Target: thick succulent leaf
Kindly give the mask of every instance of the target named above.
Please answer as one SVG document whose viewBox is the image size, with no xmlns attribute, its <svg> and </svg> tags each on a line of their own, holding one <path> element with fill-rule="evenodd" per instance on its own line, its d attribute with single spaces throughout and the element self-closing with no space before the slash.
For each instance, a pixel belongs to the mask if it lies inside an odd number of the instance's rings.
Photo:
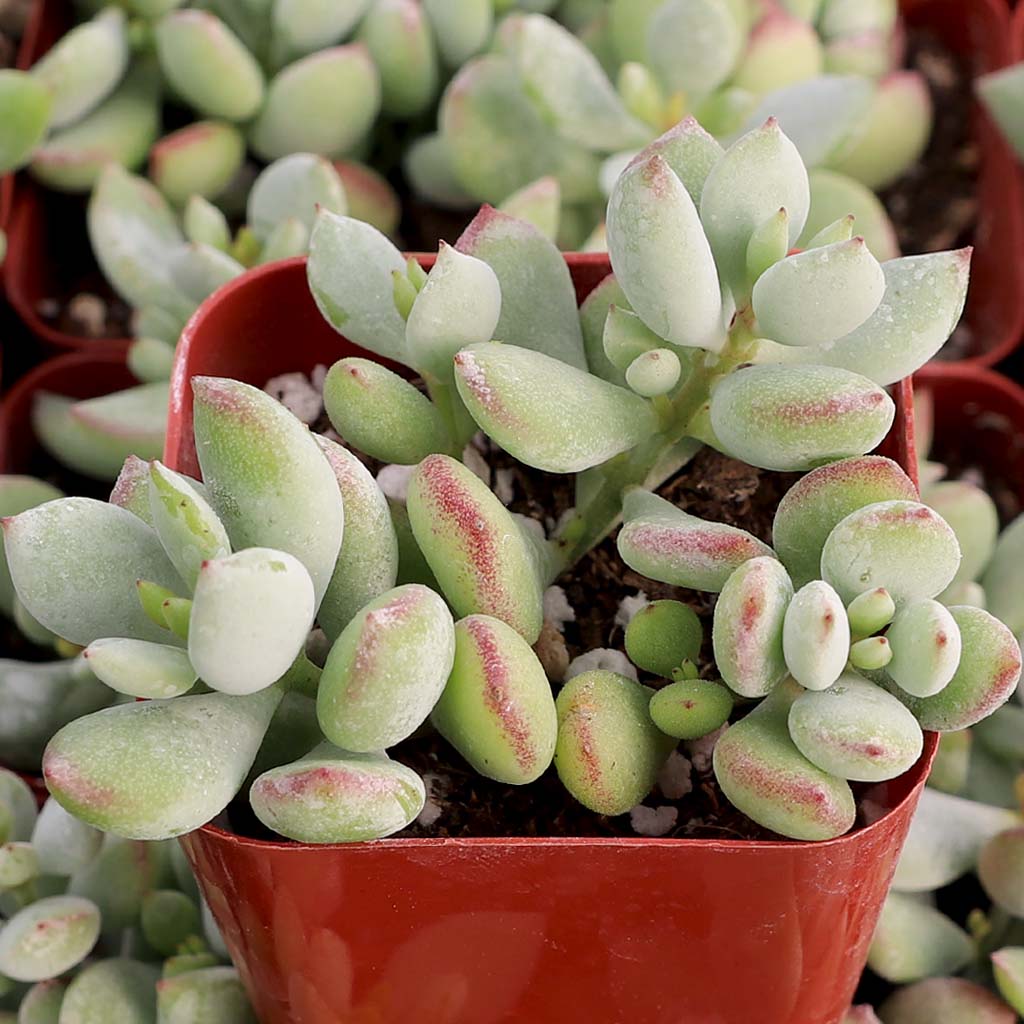
<svg viewBox="0 0 1024 1024">
<path fill-rule="evenodd" d="M 91 901 L 72 896 L 52 896 L 40 900 L 21 910 L 6 922 L 0 934 L 0 971 L 7 977 L 17 981 L 32 982 L 58 976 L 78 964 L 89 954 L 99 935 L 100 913 Z"/>
<path fill-rule="evenodd" d="M 409 360 L 420 372 L 428 372 L 443 381 L 451 380 L 453 358 L 460 349 L 468 345 L 490 341 L 495 335 L 502 307 L 502 294 L 498 279 L 489 263 L 458 251 L 441 241 L 438 257 L 416 299 L 407 320 L 405 340 Z"/>
<path fill-rule="evenodd" d="M 647 58 L 647 32 L 651 18 L 665 0 L 612 0 L 609 4 L 609 28 L 614 52 L 620 62 L 631 61 L 643 62 Z"/>
<path fill-rule="evenodd" d="M 49 125 L 51 129 L 62 128 L 80 119 L 96 106 L 114 89 L 127 67 L 130 55 L 126 19 L 123 12 L 115 7 L 109 7 L 91 20 L 70 30 L 45 54 L 34 65 L 30 74 L 51 94 Z"/>
<path fill-rule="evenodd" d="M 63 496 L 61 490 L 47 482 L 27 475 L 7 474 L 0 476 L 0 517 L 10 517 Z M 15 594 L 5 556 L 0 549 L 0 610 L 9 617 L 14 613 Z"/>
<path fill-rule="evenodd" d="M 231 967 L 216 966 L 188 972 L 171 978 L 164 978 L 156 988 L 158 1020 L 163 1024 L 254 1024 L 256 1019 L 237 971 Z"/>
<path fill-rule="evenodd" d="M 894 778 L 907 770 L 917 761 L 923 746 L 923 734 L 914 716 L 895 698 L 879 687 L 853 673 L 846 673 L 829 689 L 818 692 L 807 691 L 793 703 L 788 719 L 790 735 L 802 754 L 823 770 L 839 777 L 855 781 L 878 782 Z"/>
<path fill-rule="evenodd" d="M 734 692 L 747 697 L 759 697 L 767 694 L 788 674 L 783 649 L 784 621 L 789 604 L 794 596 L 792 584 L 782 564 L 772 555 L 750 559 L 737 568 L 723 586 L 714 610 L 713 643 L 715 661 L 723 680 Z"/>
<path fill-rule="evenodd" d="M 366 47 L 380 74 L 382 90 L 382 109 L 385 114 L 397 118 L 411 118 L 424 112 L 434 98 L 438 85 L 437 57 L 429 20 L 417 0 L 374 0 L 360 26 L 359 38 Z"/>
<path fill-rule="evenodd" d="M 99 637 L 124 636 L 160 641 L 168 636 L 148 619 L 137 600 L 135 582 L 141 577 L 175 590 L 183 584 L 161 547 L 156 533 L 129 511 L 88 498 L 64 498 L 32 509 L 4 522 L 5 549 L 12 578 L 19 597 L 34 618 L 61 637 L 84 647 Z"/>
<path fill-rule="evenodd" d="M 648 577 L 671 585 L 719 593 L 736 568 L 750 559 L 774 554 L 770 548 L 745 531 L 725 524 L 704 520 L 686 513 L 668 501 L 649 492 L 637 489 L 627 493 L 623 507 L 624 524 L 617 541 L 619 554 L 630 567 Z"/>
<path fill-rule="evenodd" d="M 582 370 L 587 367 L 573 284 L 567 265 L 555 245 L 530 224 L 484 206 L 459 238 L 456 249 L 488 264 L 494 272 L 500 287 L 501 311 L 493 336 L 506 343 L 537 351 Z"/>
<path fill-rule="evenodd" d="M 149 945 L 163 956 L 173 956 L 181 944 L 201 933 L 201 919 L 198 902 L 184 893 L 171 889 L 152 889 L 143 899 L 140 918 L 140 923 L 143 936 Z"/>
<path fill-rule="evenodd" d="M 231 256 L 217 248 L 201 243 L 189 243 L 173 249 L 167 258 L 172 271 L 172 280 L 177 289 L 188 298 L 193 306 L 197 306 L 219 288 L 244 272 L 246 268 Z"/>
<path fill-rule="evenodd" d="M 394 306 L 392 272 L 405 273 L 405 260 L 391 242 L 377 230 L 360 221 L 324 211 L 318 216 L 311 237 L 307 274 L 311 291 L 322 314 L 334 328 L 355 343 L 381 356 L 405 362 L 405 322 Z"/>
<path fill-rule="evenodd" d="M 340 177 L 331 163 L 322 157 L 309 153 L 296 153 L 277 160 L 265 169 L 256 179 L 249 194 L 246 211 L 247 222 L 257 239 L 267 242 L 275 227 L 286 221 L 296 220 L 311 231 L 320 208 L 340 216 L 346 213 L 346 196 Z"/>
<path fill-rule="evenodd" d="M 331 580 L 318 611 L 318 622 L 331 640 L 335 639 L 358 611 L 368 602 L 394 587 L 398 571 L 399 547 L 387 501 L 373 477 L 360 461 L 346 449 L 324 437 L 316 437 L 335 475 L 342 494 L 345 514 L 345 526 L 342 544 Z"/>
<path fill-rule="evenodd" d="M 69 876 L 87 866 L 98 856 L 103 843 L 103 834 L 75 818 L 62 808 L 56 800 L 48 799 L 40 811 L 32 833 L 31 842 L 37 854 L 41 871 L 45 874 Z"/>
<path fill-rule="evenodd" d="M 978 862 L 978 876 L 987 894 L 999 908 L 1016 917 L 1024 916 L 1024 826 L 1002 832 L 988 840 L 981 850 Z"/>
<path fill-rule="evenodd" d="M 250 129 L 250 145 L 264 160 L 273 160 L 295 152 L 315 153 L 330 157 L 344 156 L 357 148 L 372 126 L 380 110 L 381 100 L 380 75 L 365 46 L 357 43 L 318 51 L 285 67 L 268 84 L 265 101 Z"/>
<path fill-rule="evenodd" d="M 787 608 L 784 621 L 783 646 L 785 661 L 790 674 L 802 686 L 809 690 L 820 691 L 830 688 L 843 673 L 850 650 L 850 626 L 843 603 L 833 588 L 823 581 L 815 579 L 800 588 Z"/>
<path fill-rule="evenodd" d="M 697 662 L 703 642 L 703 627 L 694 610 L 681 602 L 673 600 L 658 600 L 645 605 L 631 617 L 625 631 L 624 641 L 627 654 L 632 662 L 643 670 L 668 679 L 687 661 Z"/>
<path fill-rule="evenodd" d="M 27 162 L 46 134 L 52 103 L 51 94 L 43 84 L 29 74 L 12 69 L 2 69 L 0 73 L 0 105 L 6 114 L 0 128 L 0 173 L 7 173 L 17 169 Z"/>
<path fill-rule="evenodd" d="M 729 690 L 718 683 L 695 679 L 684 679 L 669 684 L 655 692 L 650 701 L 649 711 L 654 724 L 666 734 L 679 739 L 696 740 L 713 733 L 727 722 L 734 705 L 734 699 Z"/>
<path fill-rule="evenodd" d="M 153 146 L 150 156 L 149 173 L 151 179 L 171 203 L 182 206 L 194 195 L 210 198 L 216 197 L 226 189 L 240 169 L 245 155 L 245 141 L 238 129 L 228 123 L 216 121 L 200 121 L 168 134 Z"/>
<path fill-rule="evenodd" d="M 882 203 L 873 193 L 859 182 L 830 170 L 817 168 L 810 171 L 809 176 L 811 199 L 810 213 L 797 245 L 805 249 L 816 234 L 840 218 L 854 215 L 856 233 L 863 237 L 872 254 L 880 261 L 892 260 L 900 256 L 899 245 L 894 228 Z"/>
<path fill-rule="evenodd" d="M 196 445 L 211 507 L 218 513 L 236 550 L 257 545 L 286 552 L 302 562 L 312 579 L 318 604 L 334 571 L 343 533 L 343 505 L 337 482 L 331 467 L 308 429 L 272 397 L 247 384 L 210 377 L 192 378 Z"/>
<path fill-rule="evenodd" d="M 127 355 L 127 365 L 132 374 L 144 383 L 156 383 L 170 378 L 173 370 L 174 348 L 155 338 L 137 338 L 130 343 Z"/>
<path fill-rule="evenodd" d="M 869 951 L 868 964 L 876 974 L 895 984 L 905 984 L 929 977 L 955 974 L 965 967 L 973 957 L 974 947 L 969 935 L 944 914 L 918 899 L 897 893 L 890 893 L 885 902 Z"/>
<path fill-rule="evenodd" d="M 324 382 L 324 405 L 333 425 L 346 442 L 374 458 L 391 464 L 412 465 L 434 452 L 450 450 L 453 443 L 440 411 L 423 393 L 405 379 L 377 363 L 355 357 L 339 360 L 329 371 Z"/>
<path fill-rule="evenodd" d="M 605 670 L 592 670 L 575 676 L 561 690 L 556 700 L 558 731 L 554 762 L 560 779 L 575 799 L 591 810 L 604 815 L 623 814 L 642 801 L 653 787 L 659 770 L 676 744 L 676 740 L 660 732 L 649 717 L 648 706 L 654 691 L 623 676 Z"/>
<path fill-rule="evenodd" d="M 899 608 L 913 601 L 934 597 L 948 586 L 959 564 L 960 556 L 955 534 L 936 512 L 914 501 L 890 500 L 863 507 L 851 513 L 834 527 L 823 547 L 821 559 L 822 576 L 835 587 L 847 604 L 864 591 L 882 587 L 887 590 Z"/>
<path fill-rule="evenodd" d="M 462 350 L 455 358 L 455 375 L 458 392 L 474 420 L 495 442 L 526 464 L 548 472 L 563 473 L 577 472 L 603 463 L 649 438 L 657 428 L 656 416 L 648 402 L 633 393 L 541 353 L 514 346 L 487 343 Z"/>
<path fill-rule="evenodd" d="M 439 134 L 427 134 L 420 137 L 413 142 L 406 152 L 402 167 L 414 194 L 444 209 L 465 210 L 476 206 L 476 201 L 456 175 L 447 141 Z M 495 202 L 500 202 L 496 191 L 493 197 Z M 528 181 L 512 187 L 523 187 Z"/>
<path fill-rule="evenodd" d="M 820 75 L 824 69 L 824 54 L 821 41 L 813 26 L 801 17 L 774 10 L 762 18 L 750 33 L 742 60 L 729 84 L 759 96 Z"/>
<path fill-rule="evenodd" d="M 533 782 L 551 765 L 558 728 L 554 699 L 544 668 L 526 641 L 505 623 L 485 615 L 471 615 L 455 624 L 455 654 L 451 674 L 430 719 L 436 728 L 480 774 L 497 781 L 517 785 Z"/>
<path fill-rule="evenodd" d="M 203 10 L 192 9 L 170 12 L 155 27 L 156 50 L 164 76 L 177 94 L 201 114 L 231 121 L 246 121 L 257 112 L 264 98 L 264 79 L 259 64 L 229 27 L 213 14 Z"/>
<path fill-rule="evenodd" d="M 930 697 L 940 692 L 953 678 L 961 658 L 961 640 L 959 628 L 952 614 L 938 601 L 923 600 L 908 604 L 897 613 L 886 635 L 893 657 L 886 667 L 887 674 L 906 692 L 917 697 Z"/>
<path fill-rule="evenodd" d="M 1024 160 L 1024 106 L 1021 102 L 1022 89 L 1024 85 L 1024 63 L 1017 63 L 1001 70 L 983 75 L 976 79 L 976 89 L 985 106 L 1019 157 Z"/>
<path fill-rule="evenodd" d="M 430 21 L 441 58 L 447 67 L 457 69 L 485 48 L 491 36 L 495 14 L 493 0 L 423 0 L 423 8 Z"/>
<path fill-rule="evenodd" d="M 22 842 L 30 839 L 37 819 L 37 811 L 38 807 L 35 796 L 25 780 L 10 770 L 3 768 L 0 772 L 0 834 L 5 842 L 11 841 Z"/>
<path fill-rule="evenodd" d="M 19 1006 L 17 1018 L 11 1013 L 7 1024 L 59 1024 L 59 1013 L 67 985 L 63 979 L 49 979 L 35 983 L 25 994 Z"/>
<path fill-rule="evenodd" d="M 1024 599 L 1021 592 L 1019 566 L 1024 563 L 1024 516 L 1018 516 L 1000 536 L 993 556 L 981 581 L 985 592 L 988 610 L 1007 625 L 1016 635 L 1024 631 Z"/>
<path fill-rule="evenodd" d="M 324 742 L 299 762 L 272 769 L 256 780 L 250 790 L 250 798 L 254 811 L 263 823 L 278 833 L 302 842 L 323 843 L 356 842 L 380 838 L 405 828 L 421 811 L 425 802 L 425 786 L 417 774 L 407 767 L 381 753 L 351 753 Z"/>
<path fill-rule="evenodd" d="M 959 606 L 948 609 L 960 632 L 962 651 L 956 671 L 949 683 L 934 696 L 914 697 L 902 691 L 895 691 L 927 730 L 948 731 L 966 728 L 986 717 L 1006 702 L 1016 689 L 1021 673 L 1021 650 L 1014 636 L 1006 626 L 988 612 L 978 608 Z M 927 557 L 923 550 L 920 557 Z"/>
<path fill-rule="evenodd" d="M 350 621 L 332 648 L 324 668 L 317 695 L 317 716 L 325 736 L 343 749 L 361 752 L 381 751 L 407 738 L 423 723 L 440 697 L 452 667 L 455 650 L 454 624 L 444 601 L 434 591 L 414 583 L 388 591 L 368 604 Z"/>
<path fill-rule="evenodd" d="M 662 348 L 664 343 L 662 338 L 649 329 L 636 314 L 618 306 L 614 306 L 609 309 L 605 323 L 603 342 L 604 354 L 615 367 L 624 371 L 641 355 Z"/>
<path fill-rule="evenodd" d="M 876 311 L 886 290 L 886 281 L 882 268 L 868 250 L 862 238 L 858 238 L 806 251 L 781 260 L 768 268 L 758 279 L 753 289 L 752 300 L 760 331 L 764 336 L 786 345 L 801 346 L 828 344 L 858 328 Z"/>
<path fill-rule="evenodd" d="M 699 208 L 704 184 L 713 167 L 725 152 L 716 139 L 703 128 L 693 116 L 687 116 L 649 145 L 631 160 L 631 164 L 646 163 L 651 156 L 659 155 L 684 185 L 695 205 Z"/>
<path fill-rule="evenodd" d="M 231 547 L 226 530 L 203 495 L 198 492 L 189 479 L 155 461 L 150 466 L 149 508 L 151 521 L 165 551 L 189 589 L 194 588 L 202 565 L 206 560 L 220 558 L 230 553 Z"/>
<path fill-rule="evenodd" d="M 186 693 L 196 682 L 197 674 L 185 652 L 178 647 L 124 638 L 107 638 L 94 641 L 83 653 L 92 672 L 105 684 L 117 692 L 135 697 L 151 699 L 171 698 Z"/>
<path fill-rule="evenodd" d="M 785 258 L 789 250 L 789 237 L 788 214 L 785 208 L 780 208 L 778 212 L 758 227 L 751 236 L 746 252 L 747 278 L 749 282 L 757 282 L 764 273 Z M 770 319 L 772 311 L 770 302 L 766 311 Z"/>
<path fill-rule="evenodd" d="M 539 570 L 533 547 L 512 516 L 481 480 L 464 466 L 447 456 L 432 455 L 422 461 L 413 475 L 408 492 L 408 513 L 415 538 L 457 616 L 482 613 L 504 621 L 532 643 L 538 638 L 542 623 L 542 597 Z"/>
<path fill-rule="evenodd" d="M 897 990 L 878 1009 L 883 1024 L 929 1024 L 943 1020 L 956 1021 L 960 1024 L 1015 1024 L 1016 1014 L 988 990 L 973 982 L 962 978 L 944 977 L 927 979 Z"/>
<path fill-rule="evenodd" d="M 795 245 L 807 218 L 810 200 L 807 172 L 796 147 L 783 133 L 773 116 L 762 127 L 748 133 L 732 145 L 712 169 L 705 182 L 700 205 L 700 217 L 712 249 L 720 276 L 732 288 L 742 287 L 746 273 L 746 252 L 750 237 L 757 228 L 782 207 L 789 213 L 790 246 Z"/>
<path fill-rule="evenodd" d="M 256 755 L 282 694 L 273 688 L 245 698 L 216 693 L 126 704 L 83 717 L 62 728 L 51 740 L 43 759 L 43 774 L 50 792 L 72 814 L 97 828 L 135 839 L 168 839 L 196 829 L 220 812 L 237 793 Z"/>
<path fill-rule="evenodd" d="M 398 195 L 388 181 L 374 169 L 355 160 L 340 160 L 333 163 L 343 186 L 348 213 L 357 219 L 370 224 L 389 237 L 396 235 L 402 211 Z"/>
<path fill-rule="evenodd" d="M 150 462 L 133 455 L 126 459 L 112 489 L 109 499 L 110 503 L 126 509 L 134 514 L 149 526 L 153 526 L 149 495 L 150 485 Z M 197 482 L 189 480 L 190 484 L 197 487 Z"/>
<path fill-rule="evenodd" d="M 749 366 L 722 379 L 713 392 L 710 409 L 711 425 L 725 452 L 754 466 L 779 471 L 803 471 L 844 458 L 861 455 L 875 448 L 887 435 L 895 416 L 895 405 L 889 396 L 869 379 L 848 370 L 824 366 Z"/>
<path fill-rule="evenodd" d="M 611 309 L 629 310 L 628 300 L 613 274 L 609 274 L 593 289 L 580 306 L 579 312 L 587 364 L 591 373 L 614 384 L 625 386 L 625 374 L 609 360 L 604 350 L 604 335 L 606 322 Z"/>
<path fill-rule="evenodd" d="M 966 786 L 971 765 L 973 742 L 973 733 L 970 729 L 941 735 L 938 747 L 928 779 L 928 785 L 948 794 L 963 794 Z"/>
<path fill-rule="evenodd" d="M 827 39 L 842 37 L 868 31 L 888 31 L 894 26 L 897 16 L 897 6 L 894 0 L 824 0 L 819 17 L 819 29 Z"/>
<path fill-rule="evenodd" d="M 919 71 L 899 70 L 881 79 L 863 118 L 862 128 L 838 154 L 828 161 L 830 166 L 876 191 L 883 189 L 894 183 L 916 163 L 924 152 L 931 136 L 933 115 L 930 91 L 925 77 Z"/>
<path fill-rule="evenodd" d="M 922 501 L 937 511 L 955 532 L 961 551 L 961 563 L 952 585 L 976 581 L 993 557 L 999 533 L 998 511 L 992 498 L 980 487 L 968 481 L 949 480 L 932 484 L 922 490 Z"/>
<path fill-rule="evenodd" d="M 184 319 L 190 315 L 194 307 L 175 287 L 166 257 L 167 251 L 184 241 L 174 213 L 157 189 L 144 179 L 132 175 L 116 164 L 111 164 L 101 174 L 88 206 L 88 229 L 92 249 L 106 278 L 120 295 L 133 306 L 157 305 Z"/>
<path fill-rule="evenodd" d="M 729 727 L 715 745 L 713 759 L 715 776 L 725 795 L 733 805 L 760 825 L 794 839 L 821 840 L 834 838 L 847 832 L 856 818 L 855 802 L 848 783 L 818 768 L 803 756 L 790 737 L 787 720 L 791 704 L 801 690 L 793 684 L 784 684 L 739 722 Z"/>
<path fill-rule="evenodd" d="M 203 562 L 197 579 L 189 623 L 188 654 L 196 673 L 212 688 L 228 694 L 249 695 L 267 687 L 282 677 L 304 648 L 316 611 L 312 581 L 302 562 L 283 551 L 256 547 Z"/>
<path fill-rule="evenodd" d="M 995 979 L 1000 993 L 1009 1005 L 1019 1013 L 1024 1013 L 1024 947 L 1006 947 L 991 955 Z"/>
<path fill-rule="evenodd" d="M 84 1024 L 99 1024 L 100 1020 L 118 1021 L 124 1024 L 148 1024 L 155 1019 L 157 985 L 160 975 L 158 967 L 133 960 L 120 958 L 101 960 L 93 963 L 76 976 L 68 986 L 61 1008 L 61 1017 Z"/>
<path fill-rule="evenodd" d="M 345 38 L 355 28 L 370 6 L 372 0 L 274 0 L 270 11 L 274 46 L 278 52 L 290 58 L 315 52 L 330 46 Z"/>
<path fill-rule="evenodd" d="M 561 207 L 561 189 L 557 177 L 548 175 L 519 189 L 500 203 L 499 211 L 520 220 L 524 220 L 532 225 L 545 237 L 552 241 L 556 241 L 559 231 Z"/>
</svg>

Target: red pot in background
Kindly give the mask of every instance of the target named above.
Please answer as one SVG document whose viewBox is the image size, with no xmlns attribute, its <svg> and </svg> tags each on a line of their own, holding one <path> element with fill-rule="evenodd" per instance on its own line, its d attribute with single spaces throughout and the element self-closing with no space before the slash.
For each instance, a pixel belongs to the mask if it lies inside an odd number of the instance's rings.
<svg viewBox="0 0 1024 1024">
<path fill-rule="evenodd" d="M 919 764 L 877 794 L 889 812 L 870 825 L 829 843 L 564 838 L 392 839 L 334 847 L 244 839 L 210 825 L 181 840 L 263 1024 L 496 1024 L 636 1021 L 640 1024 L 840 1024 L 857 983 L 872 933 L 936 745 L 931 735 Z M 193 374 L 227 375 L 262 386 L 270 376 L 365 352 L 340 337 L 321 317 L 307 288 L 303 258 L 259 268 L 227 285 L 201 307 L 185 330 L 177 351 L 165 455 L 168 465 L 188 473 L 198 473 L 191 424 Z M 567 256 L 580 299 L 610 271 L 605 255 Z M 914 463 L 908 383 L 898 389 L 900 432 L 892 450 L 907 467 Z"/>
</svg>

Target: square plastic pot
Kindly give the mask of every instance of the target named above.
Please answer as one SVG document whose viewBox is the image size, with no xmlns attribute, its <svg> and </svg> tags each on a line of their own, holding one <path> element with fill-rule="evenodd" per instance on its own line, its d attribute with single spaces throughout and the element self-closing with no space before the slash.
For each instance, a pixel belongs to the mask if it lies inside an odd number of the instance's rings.
<svg viewBox="0 0 1024 1024">
<path fill-rule="evenodd" d="M 831 842 L 546 838 L 402 839 L 334 846 L 258 841 L 207 825 L 181 840 L 263 1024 L 563 1024 L 577 1021 L 658 1024 L 840 1024 L 858 980 L 873 930 L 936 746 L 928 735 L 922 759 L 911 771 L 871 794 L 888 811 L 872 823 Z M 184 331 L 176 357 L 165 459 L 173 468 L 196 474 L 190 378 L 198 374 L 230 376 L 259 385 L 280 372 L 311 369 L 350 354 L 370 355 L 336 334 L 318 313 L 306 283 L 304 259 L 259 268 L 229 284 L 205 303 Z M 909 383 L 897 388 L 899 426 L 890 449 L 907 467 L 914 465 Z M 609 272 L 606 256 L 567 256 L 580 299 Z"/>
</svg>

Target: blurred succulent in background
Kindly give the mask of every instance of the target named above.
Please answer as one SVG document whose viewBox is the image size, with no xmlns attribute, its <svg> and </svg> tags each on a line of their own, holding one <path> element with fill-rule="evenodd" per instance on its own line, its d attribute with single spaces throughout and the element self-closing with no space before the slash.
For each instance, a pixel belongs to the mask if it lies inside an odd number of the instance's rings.
<svg viewBox="0 0 1024 1024">
<path fill-rule="evenodd" d="M 1024 160 L 1024 61 L 979 77 L 976 83 L 978 96 L 1020 159 Z"/>
<path fill-rule="evenodd" d="M 51 798 L 39 810 L 29 786 L 11 772 L 0 770 L 0 902 L 5 920 L 0 927 L 0 971 L 3 977 L 0 1008 L 25 1023 L 65 1020 L 110 1020 L 172 1024 L 254 1024 L 255 1019 L 235 969 L 225 965 L 226 950 L 177 843 L 142 843 L 106 836 L 72 817 Z"/>
</svg>

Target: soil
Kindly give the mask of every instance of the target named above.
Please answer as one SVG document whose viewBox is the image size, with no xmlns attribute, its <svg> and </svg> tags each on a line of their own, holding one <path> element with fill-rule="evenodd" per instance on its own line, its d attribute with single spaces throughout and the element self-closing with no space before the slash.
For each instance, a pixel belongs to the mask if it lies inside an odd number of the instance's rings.
<svg viewBox="0 0 1024 1024">
<path fill-rule="evenodd" d="M 0 0 L 0 68 L 14 67 L 17 59 L 17 49 L 27 23 L 33 0 Z"/>
</svg>

